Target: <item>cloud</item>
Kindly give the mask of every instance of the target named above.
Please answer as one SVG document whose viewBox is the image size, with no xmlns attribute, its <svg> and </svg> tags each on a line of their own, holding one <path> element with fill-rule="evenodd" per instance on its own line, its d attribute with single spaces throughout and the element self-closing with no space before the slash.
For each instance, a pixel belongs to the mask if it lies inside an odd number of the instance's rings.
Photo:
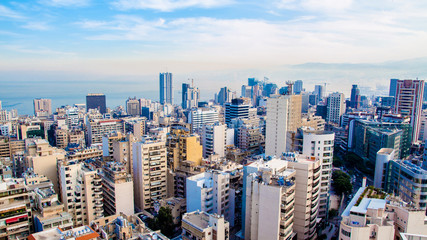
<svg viewBox="0 0 427 240">
<path fill-rule="evenodd" d="M 91 0 L 40 0 L 40 4 L 41 3 L 45 5 L 56 7 L 85 7 L 90 5 Z"/>
<path fill-rule="evenodd" d="M 28 23 L 22 26 L 22 28 L 29 29 L 29 30 L 33 30 L 44 31 L 49 30 L 51 29 L 49 25 L 47 23 L 41 22 L 28 22 Z"/>
<path fill-rule="evenodd" d="M 151 9 L 160 11 L 164 12 L 168 12 L 180 9 L 195 7 L 200 8 L 212 8 L 224 6 L 234 3 L 232 0 L 118 0 L 112 4 L 120 10 L 139 9 Z"/>
<path fill-rule="evenodd" d="M 57 56 L 75 56 L 76 54 L 72 52 L 69 52 L 57 51 L 47 48 L 43 47 L 31 48 L 23 46 L 10 44 L 10 45 L 5 44 L 0 47 L 6 50 L 22 53 L 32 54 L 36 55 Z"/>
<path fill-rule="evenodd" d="M 19 13 L 15 11 L 14 11 L 7 7 L 2 5 L 0 5 L 0 17 L 4 17 L 14 19 L 24 19 L 25 17 Z"/>
</svg>

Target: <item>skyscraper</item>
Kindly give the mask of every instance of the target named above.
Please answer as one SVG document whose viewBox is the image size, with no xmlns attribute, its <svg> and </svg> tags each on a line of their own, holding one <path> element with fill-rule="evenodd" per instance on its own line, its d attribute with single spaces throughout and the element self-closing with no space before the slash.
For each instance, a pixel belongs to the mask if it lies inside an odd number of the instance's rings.
<svg viewBox="0 0 427 240">
<path fill-rule="evenodd" d="M 340 124 L 341 116 L 344 114 L 345 110 L 345 98 L 343 93 L 339 93 L 337 92 L 329 95 L 327 102 L 327 110 L 326 121 L 335 123 Z"/>
<path fill-rule="evenodd" d="M 412 136 L 412 142 L 416 142 L 420 131 L 421 123 L 421 119 L 422 101 L 424 90 L 424 80 L 397 80 L 396 85 L 395 107 L 394 109 L 395 113 L 401 114 L 403 116 L 409 116 L 411 119 L 411 125 L 413 129 Z"/>
<path fill-rule="evenodd" d="M 229 125 L 231 124 L 231 120 L 238 117 L 244 118 L 248 118 L 249 116 L 250 103 L 250 99 L 246 98 L 236 98 L 231 101 L 231 103 L 226 103 L 225 106 L 225 122 L 228 126 Z"/>
<path fill-rule="evenodd" d="M 106 109 L 106 97 L 104 94 L 100 93 L 91 93 L 86 96 L 86 107 L 87 111 L 90 109 L 98 109 L 101 114 L 103 114 L 107 112 Z"/>
<path fill-rule="evenodd" d="M 352 85 L 351 94 L 350 103 L 350 107 L 354 108 L 356 109 L 360 107 L 360 90 L 357 85 Z"/>
<path fill-rule="evenodd" d="M 315 85 L 314 95 L 315 94 L 316 94 L 318 98 L 318 102 L 319 101 L 325 97 L 325 90 L 324 86 L 320 85 Z"/>
<path fill-rule="evenodd" d="M 126 102 L 126 111 L 128 115 L 135 116 L 140 116 L 141 114 L 141 108 L 140 101 L 135 98 L 128 98 Z"/>
<path fill-rule="evenodd" d="M 293 90 L 295 94 L 300 94 L 303 90 L 303 81 L 301 80 L 296 80 L 294 84 L 294 86 Z"/>
<path fill-rule="evenodd" d="M 390 85 L 389 92 L 389 96 L 391 96 L 395 97 L 396 95 L 396 87 L 398 79 L 390 79 Z"/>
<path fill-rule="evenodd" d="M 46 115 L 51 115 L 52 113 L 51 103 L 51 99 L 46 99 L 36 98 L 38 99 L 34 99 L 34 112 L 35 116 Z M 1 105 L 0 108 L 1 110 Z"/>
<path fill-rule="evenodd" d="M 165 73 L 161 73 L 159 74 L 160 94 L 160 102 L 161 104 L 168 103 L 173 104 L 173 88 L 172 77 L 172 73 L 167 72 Z"/>
<path fill-rule="evenodd" d="M 185 109 L 193 108 L 198 106 L 198 104 L 200 97 L 200 92 L 198 88 L 191 86 L 189 85 L 191 84 L 183 83 L 182 86 L 182 108 Z"/>
</svg>

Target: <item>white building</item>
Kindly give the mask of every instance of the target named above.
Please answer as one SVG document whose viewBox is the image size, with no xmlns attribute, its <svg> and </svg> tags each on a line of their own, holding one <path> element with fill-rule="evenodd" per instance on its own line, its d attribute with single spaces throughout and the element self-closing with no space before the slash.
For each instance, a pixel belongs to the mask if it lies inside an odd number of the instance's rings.
<svg viewBox="0 0 427 240">
<path fill-rule="evenodd" d="M 209 171 L 186 178 L 186 190 L 187 208 L 187 212 L 197 211 L 197 210 L 209 213 L 215 213 L 224 216 L 227 221 L 230 221 L 230 225 L 234 227 L 234 206 L 235 194 L 234 190 L 230 188 L 230 175 L 227 173 L 219 171 Z"/>
<path fill-rule="evenodd" d="M 203 126 L 204 125 L 208 124 L 212 124 L 219 121 L 218 112 L 214 109 L 206 109 L 198 108 L 190 111 L 189 114 L 188 119 L 188 123 L 192 124 L 192 131 L 195 132 L 199 132 Z"/>
<path fill-rule="evenodd" d="M 133 168 L 134 172 L 133 179 L 134 185 L 135 207 L 140 210 L 144 210 L 153 207 L 153 202 L 166 198 L 167 190 L 167 181 L 166 177 L 167 173 L 167 153 L 164 141 L 153 141 L 144 139 L 142 142 L 133 143 L 133 148 L 132 152 L 133 156 Z"/>
<path fill-rule="evenodd" d="M 203 125 L 201 132 L 201 138 L 203 146 L 203 156 L 206 158 L 213 154 L 217 154 L 221 157 L 225 157 L 225 149 L 227 138 L 226 134 L 227 134 L 226 128 L 227 128 L 225 124 L 222 124 L 218 122 L 217 122 L 213 124 L 211 124 Z"/>
<path fill-rule="evenodd" d="M 394 149 L 388 148 L 382 148 L 377 152 L 375 168 L 374 183 L 374 187 L 378 188 L 385 189 L 385 185 L 384 187 L 388 163 L 389 161 L 394 159 L 395 157 L 395 153 Z"/>
<path fill-rule="evenodd" d="M 242 230 L 238 234 L 241 239 L 269 239 L 273 240 L 278 239 L 283 240 L 288 239 L 292 239 L 295 235 L 293 228 L 296 190 L 294 181 L 296 173 L 294 169 L 288 168 L 288 162 L 277 158 L 267 161 L 261 160 L 252 163 L 244 167 L 242 206 Z"/>
<path fill-rule="evenodd" d="M 345 112 L 345 97 L 343 93 L 339 93 L 338 92 L 330 94 L 327 100 L 327 112 L 326 121 L 338 124 L 340 124 L 340 121 L 341 117 Z"/>
<path fill-rule="evenodd" d="M 188 212 L 183 215 L 182 224 L 182 239 L 185 240 L 228 240 L 230 231 L 229 227 L 229 223 L 221 216 L 216 214 L 210 214 L 203 212 L 196 211 L 194 212 Z"/>
<path fill-rule="evenodd" d="M 290 103 L 290 99 L 289 95 L 275 95 L 267 100 L 267 108 L 266 131 L 266 136 L 265 151 L 266 155 L 273 156 L 281 156 L 282 153 L 287 152 L 286 145 L 287 140 L 288 118 L 288 111 Z"/>
<path fill-rule="evenodd" d="M 332 171 L 333 154 L 335 134 L 333 132 L 325 131 L 303 131 L 303 155 L 316 157 L 321 160 L 321 172 L 320 185 L 319 206 L 319 210 L 318 217 L 324 218 L 327 216 L 329 208 L 329 192 L 331 183 Z"/>
</svg>

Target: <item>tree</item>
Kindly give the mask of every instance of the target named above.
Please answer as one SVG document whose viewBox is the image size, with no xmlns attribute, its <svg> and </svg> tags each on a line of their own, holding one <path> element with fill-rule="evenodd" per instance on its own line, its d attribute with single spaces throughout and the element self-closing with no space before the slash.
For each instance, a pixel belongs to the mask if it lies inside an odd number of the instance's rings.
<svg viewBox="0 0 427 240">
<path fill-rule="evenodd" d="M 166 207 L 161 207 L 158 214 L 157 215 L 154 219 L 148 219 L 147 222 L 148 227 L 153 230 L 160 230 L 162 234 L 163 234 L 168 237 L 172 237 L 174 235 L 174 231 L 175 227 L 173 221 L 171 210 L 169 207 L 165 208 Z"/>
<path fill-rule="evenodd" d="M 350 176 L 347 174 L 341 171 L 334 171 L 332 175 L 333 182 L 332 185 L 336 193 L 340 195 L 343 193 L 347 194 L 351 193 L 351 192 L 353 188 L 350 180 Z"/>
</svg>

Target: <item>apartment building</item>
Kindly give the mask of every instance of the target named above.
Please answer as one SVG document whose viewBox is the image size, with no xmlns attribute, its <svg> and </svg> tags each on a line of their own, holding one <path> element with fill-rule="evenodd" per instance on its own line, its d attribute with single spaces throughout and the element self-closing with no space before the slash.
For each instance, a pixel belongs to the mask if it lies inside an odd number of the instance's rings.
<svg viewBox="0 0 427 240">
<path fill-rule="evenodd" d="M 124 125 L 122 120 L 104 120 L 94 119 L 96 120 L 92 120 L 87 123 L 87 134 L 86 132 L 88 146 L 91 146 L 93 144 L 102 143 L 102 137 L 106 134 L 115 133 L 113 132 L 118 133 L 118 132 L 123 133 L 124 131 Z"/>
<path fill-rule="evenodd" d="M 203 212 L 196 211 L 184 214 L 182 221 L 182 240 L 201 240 L 205 239 L 218 240 L 228 240 L 230 232 L 229 223 L 222 216 L 215 214 L 210 214 Z"/>
<path fill-rule="evenodd" d="M 168 163 L 168 167 L 174 170 L 180 167 L 183 162 L 192 162 L 196 166 L 201 165 L 202 160 L 203 148 L 200 141 L 200 137 L 194 134 L 190 134 L 189 130 L 187 128 L 179 127 L 174 127 L 171 131 L 167 139 L 167 143 Z"/>
</svg>

